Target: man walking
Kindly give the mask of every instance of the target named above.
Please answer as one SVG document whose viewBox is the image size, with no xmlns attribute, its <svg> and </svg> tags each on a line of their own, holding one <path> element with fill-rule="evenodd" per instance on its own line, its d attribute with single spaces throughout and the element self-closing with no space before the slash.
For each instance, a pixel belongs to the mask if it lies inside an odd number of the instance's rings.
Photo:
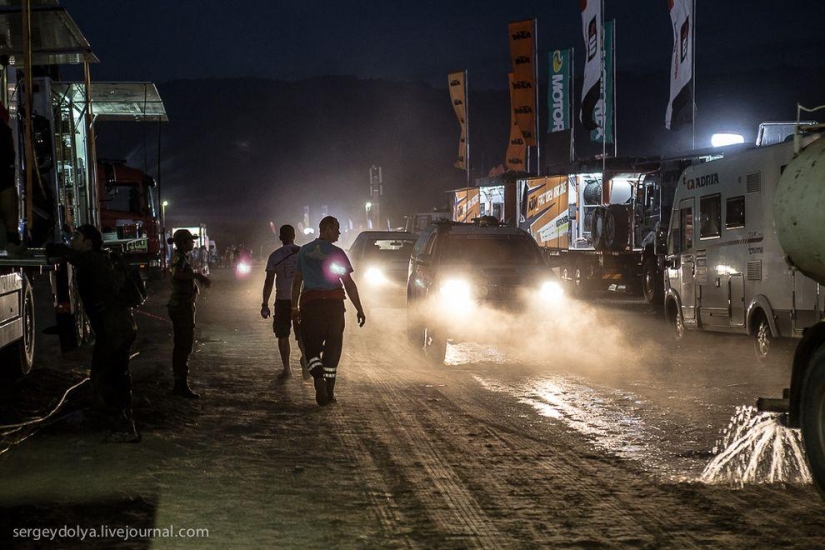
<svg viewBox="0 0 825 550">
<path fill-rule="evenodd" d="M 77 287 L 85 311 L 95 335 L 95 342 L 92 359 L 90 377 L 98 401 L 111 424 L 112 433 L 106 438 L 106 442 L 138 442 L 140 437 L 136 430 L 132 415 L 131 378 L 129 368 L 130 348 L 136 337 L 137 329 L 130 308 L 123 301 L 120 290 L 124 283 L 124 275 L 116 270 L 108 252 L 102 250 L 103 241 L 101 233 L 92 225 L 81 225 L 73 234 L 69 248 L 61 244 L 49 244 L 46 248 L 47 257 L 62 257 L 77 268 Z"/>
<path fill-rule="evenodd" d="M 175 248 L 170 265 L 171 294 L 167 306 L 169 315 L 173 325 L 173 370 L 174 380 L 173 395 L 197 400 L 200 396 L 191 389 L 188 384 L 189 368 L 188 361 L 194 345 L 195 337 L 195 304 L 199 290 L 195 282 L 196 280 L 208 288 L 212 281 L 206 276 L 194 270 L 187 255 L 194 249 L 194 241 L 198 238 L 186 229 L 178 229 L 169 241 Z"/>
<path fill-rule="evenodd" d="M 304 380 L 310 377 L 306 361 L 304 356 L 299 323 L 292 319 L 291 308 L 292 304 L 291 295 L 293 280 L 297 264 L 297 257 L 300 247 L 294 244 L 295 234 L 294 226 L 289 225 L 282 225 L 279 231 L 279 235 L 282 245 L 269 256 L 265 270 L 266 274 L 263 289 L 261 309 L 261 317 L 267 319 L 272 313 L 273 319 L 273 331 L 277 339 L 279 351 L 284 370 L 277 376 L 280 381 L 284 381 L 291 377 L 291 368 L 289 363 L 290 351 L 290 344 L 289 340 L 291 325 L 294 330 L 296 340 L 301 351 L 301 363 Z M 274 282 L 276 291 L 274 306 L 274 313 L 270 311 L 268 304 Z"/>
<path fill-rule="evenodd" d="M 366 320 L 356 285 L 351 276 L 353 269 L 345 252 L 333 244 L 340 236 L 339 223 L 336 218 L 327 215 L 319 224 L 319 238 L 303 246 L 298 253 L 298 263 L 292 284 L 292 304 L 293 318 L 300 321 L 304 347 L 310 373 L 314 379 L 317 403 L 322 406 L 336 402 L 334 391 L 338 363 L 341 356 L 345 323 L 344 314 L 344 300 L 347 295 L 355 306 L 359 326 L 363 326 Z"/>
</svg>

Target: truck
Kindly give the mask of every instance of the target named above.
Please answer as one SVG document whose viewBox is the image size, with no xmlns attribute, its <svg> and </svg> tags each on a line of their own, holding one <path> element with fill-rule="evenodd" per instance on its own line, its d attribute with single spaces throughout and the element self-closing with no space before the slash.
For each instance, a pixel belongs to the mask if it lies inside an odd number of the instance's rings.
<svg viewBox="0 0 825 550">
<path fill-rule="evenodd" d="M 612 286 L 643 295 L 646 301 L 653 304 L 660 304 L 663 296 L 663 262 L 667 222 L 676 182 L 684 167 L 694 162 L 700 162 L 703 156 L 697 155 L 667 159 L 611 159 L 578 162 L 553 175 L 521 179 L 516 182 L 516 213 L 518 226 L 531 234 L 546 253 L 551 264 L 557 268 L 569 294 L 577 298 L 585 298 L 593 291 Z"/>
<path fill-rule="evenodd" d="M 781 260 L 787 263 L 787 269 L 806 277 L 817 284 L 818 291 L 825 282 L 825 235 L 822 231 L 823 205 L 825 201 L 825 139 L 812 139 L 825 129 L 823 125 L 799 126 L 794 138 L 790 158 L 782 165 L 771 203 L 765 203 L 765 207 L 771 208 Z M 821 496 L 825 499 L 825 323 L 820 318 L 803 332 L 796 346 L 789 388 L 784 389 L 781 398 L 760 398 L 756 404 L 758 410 L 778 413 L 783 424 L 801 431 L 806 456 L 814 484 Z"/>
<path fill-rule="evenodd" d="M 125 161 L 111 160 L 98 160 L 97 171 L 99 189 L 101 230 L 106 248 L 118 251 L 129 266 L 137 270 L 144 279 L 158 280 L 162 275 L 164 250 L 156 180 L 143 171 L 126 165 Z"/>
<path fill-rule="evenodd" d="M 667 245 L 664 313 L 668 324 L 677 340 L 683 338 L 687 331 L 695 330 L 746 334 L 752 337 L 758 361 L 765 361 L 770 355 L 776 338 L 800 338 L 804 331 L 822 319 L 824 295 L 818 283 L 787 263 L 775 227 L 774 202 L 781 177 L 794 157 L 794 142 L 783 141 L 763 146 L 758 146 L 708 162 L 688 167 L 678 179 L 667 237 Z M 819 133 L 808 133 L 805 142 L 819 138 Z"/>
<path fill-rule="evenodd" d="M 100 87 L 94 99 L 89 66 L 97 60 L 87 40 L 64 8 L 56 4 L 31 5 L 25 3 L 0 7 L 0 31 L 6 38 L 0 45 L 0 101 L 7 107 L 14 151 L 14 188 L 19 216 L 17 237 L 23 245 L 0 251 L 0 368 L 10 375 L 25 375 L 31 370 L 37 353 L 34 280 L 48 276 L 56 327 L 62 351 L 68 351 L 81 345 L 90 337 L 90 328 L 79 299 L 73 267 L 67 263 L 54 264 L 45 256 L 43 246 L 50 242 L 67 242 L 75 228 L 83 224 L 101 225 L 94 124 L 104 120 L 166 120 L 163 106 L 154 100 L 157 95 L 153 83 L 131 83 Z M 84 82 L 63 82 L 58 79 L 58 66 L 83 64 L 85 78 Z M 31 33 L 19 33 L 21 19 L 31 28 Z"/>
</svg>

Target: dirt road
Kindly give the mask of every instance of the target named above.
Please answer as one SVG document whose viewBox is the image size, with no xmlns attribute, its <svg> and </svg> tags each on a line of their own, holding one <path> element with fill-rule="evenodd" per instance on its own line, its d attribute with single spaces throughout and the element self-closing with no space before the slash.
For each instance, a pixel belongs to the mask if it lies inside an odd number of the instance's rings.
<svg viewBox="0 0 825 550">
<path fill-rule="evenodd" d="M 85 548 L 243 547 L 248 548 L 443 548 L 722 547 L 726 548 L 817 547 L 825 540 L 825 506 L 809 484 L 707 485 L 696 480 L 710 457 L 710 445 L 735 401 L 752 391 L 779 389 L 786 372 L 772 372 L 756 385 L 703 384 L 720 356 L 690 372 L 669 372 L 696 392 L 691 397 L 668 392 L 658 369 L 667 348 L 659 343 L 643 350 L 643 360 L 629 361 L 637 345 L 616 350 L 611 372 L 595 368 L 600 354 L 584 346 L 566 348 L 551 361 L 530 349 L 511 350 L 473 344 L 450 346 L 447 366 L 433 367 L 408 347 L 402 331 L 404 310 L 374 308 L 365 328 L 349 324 L 336 392 L 339 403 L 318 408 L 311 383 L 302 381 L 294 353 L 295 377 L 283 384 L 275 383 L 277 351 L 269 322 L 259 318 L 261 280 L 237 281 L 218 271 L 216 284 L 203 295 L 198 312 L 199 337 L 192 363 L 199 402 L 170 397 L 171 328 L 164 313 L 165 290 L 161 285 L 139 315 L 140 330 L 133 367 L 136 418 L 144 440 L 137 445 L 105 445 L 100 442 L 105 433 L 76 413 L 34 434 L 0 456 L 0 546 L 62 548 L 82 545 L 78 536 L 35 541 L 33 535 L 67 526 L 98 530 L 100 537 L 83 542 Z M 83 376 L 84 357 L 41 366 L 54 388 L 66 387 Z M 83 388 L 65 405 L 67 413 L 88 407 L 88 393 Z M 611 323 L 595 338 L 600 344 L 616 336 Z M 117 529 L 131 528 L 136 541 L 110 535 Z M 637 311 L 622 311 L 615 318 L 646 315 Z"/>
</svg>

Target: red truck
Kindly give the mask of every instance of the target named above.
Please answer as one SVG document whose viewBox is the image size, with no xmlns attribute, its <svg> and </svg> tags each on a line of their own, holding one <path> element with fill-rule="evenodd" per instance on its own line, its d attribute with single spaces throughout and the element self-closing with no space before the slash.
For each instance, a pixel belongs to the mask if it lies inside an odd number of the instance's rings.
<svg viewBox="0 0 825 550">
<path fill-rule="evenodd" d="M 97 164 L 98 190 L 100 205 L 100 223 L 105 245 L 109 249 L 119 251 L 130 266 L 138 268 L 144 279 L 157 279 L 161 278 L 163 256 L 162 233 L 156 181 L 141 170 L 125 165 L 125 161 L 99 160 Z"/>
</svg>

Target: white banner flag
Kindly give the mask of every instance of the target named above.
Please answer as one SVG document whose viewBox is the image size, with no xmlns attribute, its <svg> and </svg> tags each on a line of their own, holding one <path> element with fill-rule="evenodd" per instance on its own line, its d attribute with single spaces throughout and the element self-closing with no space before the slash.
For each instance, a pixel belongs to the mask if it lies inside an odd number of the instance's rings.
<svg viewBox="0 0 825 550">
<path fill-rule="evenodd" d="M 693 34 L 692 0 L 668 0 L 673 32 L 673 43 L 670 86 L 670 98 L 667 108 L 665 125 L 667 129 L 684 124 L 692 122 L 693 114 L 692 80 Z"/>
<path fill-rule="evenodd" d="M 593 131 L 597 126 L 594 116 L 594 110 L 600 96 L 602 69 L 602 25 L 601 0 L 580 0 L 583 34 L 585 45 L 585 61 L 580 119 L 585 128 Z"/>
</svg>

